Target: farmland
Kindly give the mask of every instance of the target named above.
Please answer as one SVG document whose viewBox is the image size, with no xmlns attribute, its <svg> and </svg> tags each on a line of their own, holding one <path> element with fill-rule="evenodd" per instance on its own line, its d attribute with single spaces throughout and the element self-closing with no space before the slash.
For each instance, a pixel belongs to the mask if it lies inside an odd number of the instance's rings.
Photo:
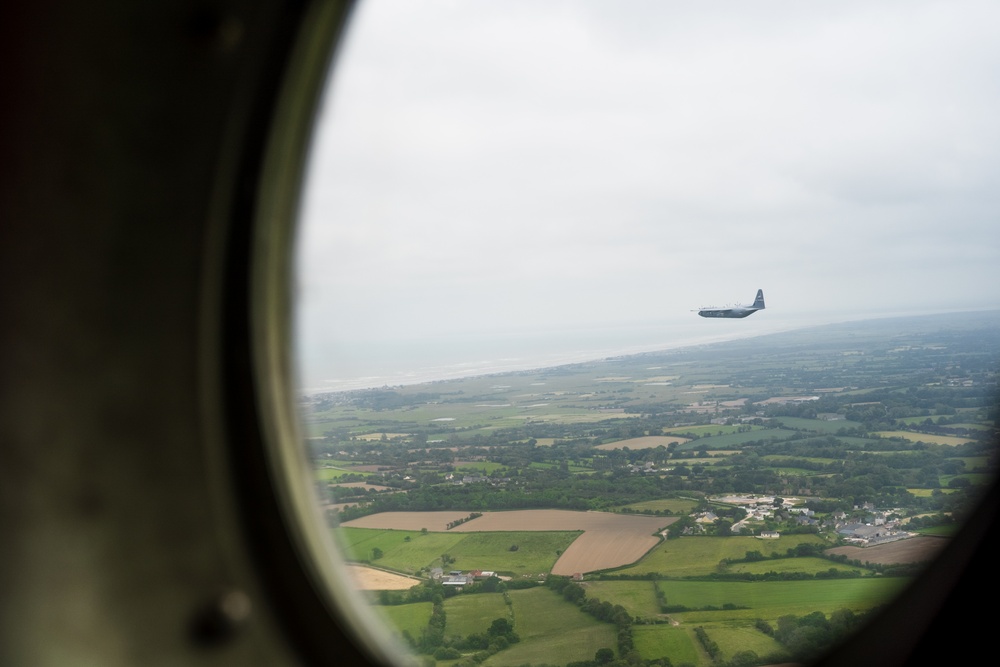
<svg viewBox="0 0 1000 667">
<path fill-rule="evenodd" d="M 636 561 L 661 540 L 654 533 L 671 523 L 673 519 L 622 515 L 592 512 L 570 512 L 558 510 L 525 510 L 516 512 L 488 512 L 477 518 L 453 528 L 446 539 L 438 538 L 431 542 L 433 551 L 439 548 L 457 555 L 464 549 L 469 557 L 462 559 L 469 569 L 474 567 L 523 573 L 551 571 L 556 574 L 572 574 L 622 566 Z M 464 514 L 426 512 L 422 513 L 392 513 L 388 515 L 372 515 L 343 524 L 345 528 L 401 528 L 405 526 L 430 525 L 439 527 L 448 520 L 464 518 Z M 531 559 L 526 554 L 503 552 L 524 539 L 540 544 L 544 541 L 547 546 L 538 550 L 546 554 L 541 560 Z M 528 528 L 531 532 L 570 532 L 562 538 L 503 535 L 517 528 Z M 479 536 L 464 542 L 455 534 L 473 531 L 500 535 L 493 537 Z M 399 557 L 390 562 L 387 551 L 385 566 L 401 565 Z M 429 554 L 419 539 L 410 543 L 424 549 L 421 556 Z M 367 542 L 358 538 L 355 544 L 362 546 Z M 415 547 L 406 550 L 408 556 L 413 553 Z M 546 563 L 551 554 L 554 564 Z M 480 549 L 474 545 L 486 545 Z"/>
<path fill-rule="evenodd" d="M 942 547 L 995 471 L 996 397 L 1000 348 L 995 323 L 979 315 L 845 324 L 742 341 L 491 376 L 323 395 L 303 399 L 316 485 L 336 540 L 351 561 L 369 565 L 388 578 L 393 572 L 419 578 L 387 582 L 374 596 L 420 653 L 445 665 L 540 665 L 593 660 L 598 648 L 647 663 L 661 656 L 703 667 L 751 650 L 757 657 L 789 658 L 789 633 L 754 623 L 820 614 L 845 620 L 890 599 Z M 488 631 L 497 618 L 512 620 L 519 642 Z M 495 571 L 502 579 L 469 573 Z M 452 569 L 464 573 L 444 582 Z"/>
<path fill-rule="evenodd" d="M 731 537 L 724 539 L 694 536 L 667 541 L 653 550 L 637 564 L 621 569 L 620 574 L 644 575 L 654 573 L 666 576 L 697 576 L 710 574 L 717 570 L 717 565 L 721 560 L 743 558 L 747 551 L 760 551 L 767 555 L 772 553 L 783 554 L 789 549 L 793 549 L 800 544 L 826 544 L 822 539 L 814 535 L 791 535 L 772 540 L 763 540 L 752 537 Z"/>
<path fill-rule="evenodd" d="M 592 659 L 597 649 L 616 646 L 615 628 L 611 625 L 597 621 L 546 588 L 537 588 L 510 592 L 516 631 L 522 640 L 508 649 L 497 654 L 484 663 L 489 667 L 514 667 L 525 664 L 564 664 L 568 662 Z"/>
</svg>

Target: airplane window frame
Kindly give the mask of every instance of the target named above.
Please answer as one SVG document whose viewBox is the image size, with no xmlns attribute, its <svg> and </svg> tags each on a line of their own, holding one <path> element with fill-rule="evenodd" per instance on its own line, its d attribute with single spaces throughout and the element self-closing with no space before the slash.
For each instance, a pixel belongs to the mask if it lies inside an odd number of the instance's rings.
<svg viewBox="0 0 1000 667">
<path fill-rule="evenodd" d="M 259 426 L 256 436 L 247 430 L 241 434 L 255 441 L 243 489 L 245 505 L 254 522 L 265 516 L 269 527 L 255 532 L 284 544 L 257 543 L 279 607 L 301 625 L 295 633 L 313 662 L 321 663 L 330 657 L 321 639 L 326 621 L 346 626 L 368 659 L 395 665 L 407 660 L 407 655 L 350 585 L 343 570 L 320 556 L 337 553 L 329 534 L 316 528 L 324 525 L 312 489 L 301 483 L 309 479 L 295 409 L 297 390 L 290 350 L 293 297 L 293 254 L 297 208 L 316 113 L 322 93 L 336 68 L 334 53 L 343 39 L 344 18 L 336 16 L 331 3 L 310 3 L 279 95 L 260 171 L 254 178 L 259 193 L 255 200 L 247 273 L 233 279 L 232 291 L 248 290 L 249 330 L 233 325 L 229 332 L 236 338 L 244 337 L 248 364 L 236 360 L 253 392 L 233 400 L 237 420 L 248 418 Z M 964 527 L 937 559 L 868 626 L 815 664 L 822 665 L 909 664 L 929 638 L 913 628 L 933 628 L 955 610 L 949 610 L 966 575 L 982 567 L 984 541 L 996 519 L 997 487 L 996 480 Z M 895 639 L 891 643 L 880 640 L 888 633 Z"/>
</svg>

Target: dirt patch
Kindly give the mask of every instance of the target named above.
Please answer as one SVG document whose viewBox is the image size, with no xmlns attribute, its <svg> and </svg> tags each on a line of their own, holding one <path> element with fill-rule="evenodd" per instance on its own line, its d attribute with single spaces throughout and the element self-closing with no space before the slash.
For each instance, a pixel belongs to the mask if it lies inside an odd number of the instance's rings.
<svg viewBox="0 0 1000 667">
<path fill-rule="evenodd" d="M 853 546 L 844 546 L 826 550 L 828 554 L 846 555 L 849 559 L 885 565 L 923 562 L 931 560 L 948 542 L 948 538 L 921 536 L 865 548 Z"/>
<path fill-rule="evenodd" d="M 420 583 L 419 579 L 358 565 L 346 565 L 349 574 L 358 590 L 406 590 Z"/>
</svg>

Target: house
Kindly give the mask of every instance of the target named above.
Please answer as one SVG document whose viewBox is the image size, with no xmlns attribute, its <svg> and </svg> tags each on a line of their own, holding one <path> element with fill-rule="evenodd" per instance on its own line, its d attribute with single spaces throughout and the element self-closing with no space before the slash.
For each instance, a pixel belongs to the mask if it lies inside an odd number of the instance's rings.
<svg viewBox="0 0 1000 667">
<path fill-rule="evenodd" d="M 776 531 L 762 531 L 759 537 L 762 539 L 777 539 L 780 537 L 780 533 Z"/>
<path fill-rule="evenodd" d="M 451 573 L 440 582 L 445 586 L 460 587 L 470 585 L 475 581 L 471 574 L 457 574 Z"/>
</svg>

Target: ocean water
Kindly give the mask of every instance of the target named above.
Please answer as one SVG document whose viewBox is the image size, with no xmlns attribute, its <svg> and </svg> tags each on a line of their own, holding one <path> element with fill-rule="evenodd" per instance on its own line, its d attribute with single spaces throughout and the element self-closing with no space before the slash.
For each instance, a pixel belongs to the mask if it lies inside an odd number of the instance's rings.
<svg viewBox="0 0 1000 667">
<path fill-rule="evenodd" d="M 698 345 L 781 332 L 821 324 L 814 316 L 768 317 L 757 314 L 745 319 L 720 320 L 692 317 L 680 322 L 666 323 L 649 323 L 556 330 L 531 330 L 504 333 L 484 332 L 416 338 L 397 337 L 378 340 L 355 340 L 341 337 L 309 350 L 300 349 L 298 356 L 299 385 L 306 394 L 416 384 L 433 381 L 548 367 L 624 355 Z"/>
</svg>

